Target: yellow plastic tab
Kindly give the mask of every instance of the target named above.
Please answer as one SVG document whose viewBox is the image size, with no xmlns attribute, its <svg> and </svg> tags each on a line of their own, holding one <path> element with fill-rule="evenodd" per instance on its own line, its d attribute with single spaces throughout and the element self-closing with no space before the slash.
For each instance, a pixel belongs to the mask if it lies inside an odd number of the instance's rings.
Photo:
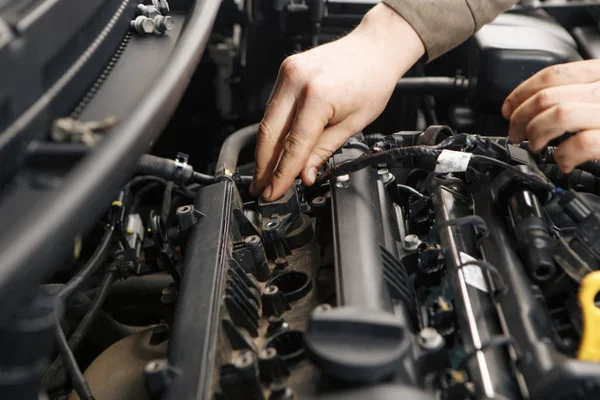
<svg viewBox="0 0 600 400">
<path fill-rule="evenodd" d="M 595 299 L 600 290 L 600 271 L 596 271 L 586 275 L 582 281 L 579 293 L 579 301 L 582 313 L 583 321 L 583 329 L 578 358 L 582 360 L 591 361 L 600 361 L 600 310 L 595 303 Z"/>
</svg>

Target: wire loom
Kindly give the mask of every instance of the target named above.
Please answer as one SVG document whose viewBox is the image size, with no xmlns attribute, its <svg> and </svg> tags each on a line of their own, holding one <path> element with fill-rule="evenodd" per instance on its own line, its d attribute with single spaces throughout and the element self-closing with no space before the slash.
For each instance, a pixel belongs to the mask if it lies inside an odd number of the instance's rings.
<svg viewBox="0 0 600 400">
<path fill-rule="evenodd" d="M 436 162 L 442 151 L 458 146 L 467 149 L 484 140 L 477 136 L 466 134 L 459 134 L 451 137 L 434 146 L 417 146 L 397 148 L 375 152 L 373 149 L 356 159 L 343 162 L 333 166 L 321 174 L 315 182 L 317 187 L 338 176 L 349 174 L 368 167 L 380 164 L 392 165 L 401 160 L 405 160 L 412 157 L 418 158 L 420 166 L 430 170 L 435 168 Z M 473 154 L 469 163 L 483 167 L 487 166 L 498 167 L 511 170 L 519 175 L 517 179 L 531 187 L 553 191 L 557 188 L 542 176 L 536 177 L 526 174 L 514 166 L 492 157 Z"/>
</svg>

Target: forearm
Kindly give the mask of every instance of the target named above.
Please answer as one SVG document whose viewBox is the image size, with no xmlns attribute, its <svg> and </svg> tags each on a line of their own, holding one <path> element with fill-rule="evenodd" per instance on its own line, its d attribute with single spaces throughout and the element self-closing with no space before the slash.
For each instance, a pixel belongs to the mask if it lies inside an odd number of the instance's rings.
<svg viewBox="0 0 600 400">
<path fill-rule="evenodd" d="M 518 0 L 383 0 L 383 2 L 391 7 L 409 23 L 419 36 L 425 47 L 429 60 L 433 59 L 453 48 L 467 39 L 484 25 L 490 22 L 499 14 L 516 4 Z"/>
</svg>

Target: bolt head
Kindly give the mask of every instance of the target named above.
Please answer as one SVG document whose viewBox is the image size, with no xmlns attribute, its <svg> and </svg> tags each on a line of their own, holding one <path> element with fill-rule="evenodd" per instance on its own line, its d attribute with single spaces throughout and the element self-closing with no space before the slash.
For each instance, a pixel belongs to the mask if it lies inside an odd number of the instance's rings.
<svg viewBox="0 0 600 400">
<path fill-rule="evenodd" d="M 428 350 L 433 350 L 438 349 L 443 346 L 444 340 L 437 330 L 431 327 L 426 327 L 419 332 L 419 343 L 422 348 Z"/>
<path fill-rule="evenodd" d="M 139 27 L 138 31 L 141 33 L 146 34 L 150 34 L 154 31 L 155 27 L 155 24 L 153 20 L 146 17 L 138 17 L 139 20 L 139 18 L 143 18 L 139 23 L 138 27 Z"/>
<path fill-rule="evenodd" d="M 403 247 L 407 251 L 415 251 L 421 243 L 421 242 L 417 235 L 411 234 L 406 236 L 405 235 Z"/>
<path fill-rule="evenodd" d="M 342 175 L 337 177 L 336 183 L 336 187 L 340 188 L 344 188 L 348 187 L 350 183 L 350 179 L 349 175 L 345 174 L 347 175 Z"/>
<path fill-rule="evenodd" d="M 163 19 L 163 23 L 166 30 L 166 31 L 170 31 L 172 30 L 174 26 L 174 22 L 171 16 L 165 16 Z"/>
</svg>

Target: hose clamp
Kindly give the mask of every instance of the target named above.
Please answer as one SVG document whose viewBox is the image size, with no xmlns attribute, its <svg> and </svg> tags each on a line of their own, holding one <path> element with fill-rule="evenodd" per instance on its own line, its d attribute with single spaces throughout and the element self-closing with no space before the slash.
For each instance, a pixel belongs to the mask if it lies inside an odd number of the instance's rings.
<svg viewBox="0 0 600 400">
<path fill-rule="evenodd" d="M 174 160 L 175 164 L 175 168 L 172 180 L 182 184 L 186 184 L 190 181 L 193 174 L 193 170 L 192 166 L 188 164 L 189 155 L 181 152 L 178 152 Z"/>
</svg>

